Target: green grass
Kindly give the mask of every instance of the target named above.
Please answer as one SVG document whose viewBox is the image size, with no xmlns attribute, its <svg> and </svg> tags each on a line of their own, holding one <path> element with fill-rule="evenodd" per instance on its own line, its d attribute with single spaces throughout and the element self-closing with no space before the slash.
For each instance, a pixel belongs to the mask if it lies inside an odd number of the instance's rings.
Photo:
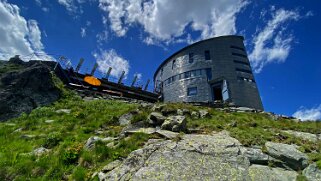
<svg viewBox="0 0 321 181">
<path fill-rule="evenodd" d="M 10 72 L 22 69 L 24 67 L 21 65 L 15 64 L 4 61 L 1 61 L 0 59 L 0 75 L 4 73 Z"/>
<path fill-rule="evenodd" d="M 84 101 L 72 92 L 64 89 L 62 84 L 57 80 L 56 85 L 61 87 L 62 93 L 62 98 L 57 102 L 52 105 L 35 109 L 29 115 L 23 114 L 18 118 L 9 121 L 5 123 L 0 123 L 0 180 L 30 180 L 60 180 L 66 177 L 81 180 L 85 175 L 88 179 L 94 171 L 115 159 L 125 157 L 132 151 L 141 146 L 143 142 L 147 140 L 149 136 L 143 135 L 133 135 L 125 140 L 119 140 L 119 144 L 114 148 L 110 149 L 103 144 L 98 142 L 95 150 L 90 152 L 84 151 L 83 146 L 87 139 L 91 136 L 95 135 L 94 131 L 100 129 L 106 130 L 101 137 L 118 135 L 122 128 L 118 123 L 118 117 L 121 115 L 137 108 L 139 105 L 105 100 Z M 28 154 L 33 150 L 42 146 L 51 150 L 48 154 L 38 157 Z M 59 109 L 71 109 L 71 114 L 59 113 L 55 112 Z M 36 137 L 26 139 L 21 137 L 23 135 L 36 135 Z M 51 123 L 46 123 L 45 120 L 55 120 Z M 13 132 L 18 129 L 21 131 Z M 14 125 L 7 123 L 14 123 Z"/>
</svg>

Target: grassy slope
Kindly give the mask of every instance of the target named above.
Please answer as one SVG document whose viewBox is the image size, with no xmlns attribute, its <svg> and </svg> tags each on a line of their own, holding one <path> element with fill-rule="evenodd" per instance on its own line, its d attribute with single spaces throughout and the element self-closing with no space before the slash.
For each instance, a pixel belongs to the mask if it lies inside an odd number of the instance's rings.
<svg viewBox="0 0 321 181">
<path fill-rule="evenodd" d="M 73 93 L 63 88 L 62 84 L 58 79 L 53 76 L 57 86 L 60 87 L 63 93 L 63 98 L 59 101 L 49 106 L 36 109 L 29 115 L 24 114 L 17 118 L 5 123 L 0 123 L 0 180 L 24 180 L 28 179 L 33 180 L 59 180 L 68 176 L 75 180 L 89 179 L 92 174 L 113 160 L 126 157 L 132 151 L 142 146 L 151 136 L 143 134 L 135 134 L 130 137 L 118 141 L 119 144 L 114 148 L 105 147 L 106 143 L 98 142 L 94 150 L 90 151 L 83 150 L 83 145 L 89 137 L 95 135 L 94 131 L 102 128 L 106 130 L 102 136 L 117 136 L 122 128 L 117 122 L 119 116 L 131 110 L 136 109 L 139 105 L 106 100 L 84 101 Z M 254 145 L 259 145 L 263 146 L 266 141 L 272 141 L 286 143 L 294 143 L 300 146 L 301 151 L 308 153 L 312 161 L 316 161 L 321 168 L 321 142 L 316 143 L 308 142 L 280 132 L 281 129 L 284 130 L 290 129 L 315 133 L 320 133 L 321 122 L 304 122 L 298 123 L 288 120 L 273 121 L 268 115 L 252 113 L 230 113 L 209 109 L 212 117 L 203 119 L 193 120 L 188 116 L 188 128 L 199 128 L 201 133 L 208 133 L 214 131 L 229 130 L 232 136 L 238 139 L 243 144 L 247 146 Z M 38 157 L 26 154 L 42 146 L 44 146 L 52 150 L 48 154 Z M 184 104 L 170 104 L 165 108 L 169 110 L 175 110 L 179 108 L 186 108 L 192 110 L 205 109 Z M 150 110 L 147 110 L 134 117 L 135 121 L 145 120 Z M 57 109 L 71 109 L 71 114 L 55 113 Z M 20 138 L 23 135 L 36 135 L 36 137 L 27 139 Z M 56 120 L 51 123 L 45 123 L 46 120 Z M 13 132 L 19 128 L 23 129 L 19 132 Z"/>
</svg>

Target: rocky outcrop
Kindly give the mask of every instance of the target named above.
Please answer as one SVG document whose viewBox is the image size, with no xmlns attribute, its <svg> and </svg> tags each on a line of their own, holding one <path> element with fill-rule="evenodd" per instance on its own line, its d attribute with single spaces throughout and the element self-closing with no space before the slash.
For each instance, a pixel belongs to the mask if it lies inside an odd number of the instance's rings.
<svg viewBox="0 0 321 181">
<path fill-rule="evenodd" d="M 316 134 L 309 133 L 296 131 L 290 130 L 283 130 L 285 131 L 281 131 L 283 132 L 294 136 L 302 139 L 305 140 L 313 142 L 317 142 L 320 139 L 318 135 Z"/>
<path fill-rule="evenodd" d="M 50 70 L 47 66 L 40 63 L 36 63 L 31 66 L 24 69 L 6 73 L 0 77 L 0 121 L 3 121 L 19 116 L 22 112 L 29 113 L 35 108 L 42 106 L 47 105 L 57 100 L 60 96 L 60 91 L 54 84 Z"/>
<path fill-rule="evenodd" d="M 98 174 L 100 180 L 214 180 L 250 180 L 248 169 L 250 165 L 249 161 L 240 153 L 241 145 L 237 140 L 224 134 L 216 134 L 214 135 L 184 135 L 180 141 L 174 142 L 169 140 L 153 143 L 133 152 L 117 167 L 107 173 L 101 172 Z"/>
<path fill-rule="evenodd" d="M 183 131 L 186 130 L 186 122 L 187 124 L 186 117 L 184 116 L 169 116 L 169 118 L 168 116 L 162 125 L 161 124 L 161 129 L 177 132 Z"/>
<path fill-rule="evenodd" d="M 290 145 L 279 143 L 267 142 L 265 145 L 265 146 L 267 150 L 268 154 L 275 158 L 280 160 L 286 162 L 288 166 L 295 170 L 302 170 L 306 167 L 308 166 L 308 159 L 307 155 L 303 153 L 298 150 L 297 149 L 295 145 Z"/>
<path fill-rule="evenodd" d="M 303 173 L 303 174 L 306 178 L 309 181 L 321 181 L 321 170 L 317 167 L 315 163 L 308 166 L 308 167 L 304 169 L 302 173 Z"/>
<path fill-rule="evenodd" d="M 163 113 L 157 112 L 152 112 L 148 117 L 149 124 L 153 125 L 154 126 L 158 126 L 162 125 L 166 118 L 166 117 L 161 114 Z"/>
<path fill-rule="evenodd" d="M 279 168 L 271 168 L 267 166 L 257 165 L 251 165 L 249 169 L 249 174 L 251 178 L 251 180 L 256 181 L 296 181 L 296 179 L 298 175 L 298 173 L 294 171 L 290 171 Z"/>
</svg>

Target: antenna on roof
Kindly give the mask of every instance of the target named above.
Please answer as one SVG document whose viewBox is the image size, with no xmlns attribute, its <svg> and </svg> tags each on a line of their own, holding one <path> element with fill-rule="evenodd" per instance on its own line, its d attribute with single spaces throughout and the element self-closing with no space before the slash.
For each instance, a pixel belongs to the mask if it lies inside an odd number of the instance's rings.
<svg viewBox="0 0 321 181">
<path fill-rule="evenodd" d="M 106 74 L 105 79 L 107 79 L 107 81 L 109 77 L 112 69 L 112 67 L 109 67 L 109 68 Z"/>
<path fill-rule="evenodd" d="M 137 80 L 137 75 L 135 75 L 134 79 L 131 85 L 132 88 Z"/>
<path fill-rule="evenodd" d="M 148 79 L 146 84 L 144 88 L 144 91 L 146 91 L 150 82 L 150 79 Z"/>
<path fill-rule="evenodd" d="M 97 62 L 96 62 L 90 74 L 92 76 L 93 76 L 98 66 Z"/>
<path fill-rule="evenodd" d="M 75 72 L 76 72 L 79 73 L 77 72 L 81 69 L 80 68 L 82 65 L 84 61 L 84 58 L 80 58 L 80 60 L 75 70 Z"/>
<path fill-rule="evenodd" d="M 119 79 L 118 84 L 121 84 L 124 77 L 125 71 L 122 71 L 122 73 Z"/>
</svg>

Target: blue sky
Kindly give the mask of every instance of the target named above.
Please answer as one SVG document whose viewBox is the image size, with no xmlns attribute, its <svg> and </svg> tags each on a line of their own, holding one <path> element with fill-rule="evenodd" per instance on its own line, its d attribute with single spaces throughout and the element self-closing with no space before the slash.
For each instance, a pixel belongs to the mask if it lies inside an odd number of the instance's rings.
<svg viewBox="0 0 321 181">
<path fill-rule="evenodd" d="M 279 1 L 269 0 L 256 1 L 244 0 L 96 0 L 0 0 L 0 59 L 7 59 L 16 54 L 20 54 L 27 61 L 34 52 L 33 58 L 56 59 L 61 55 L 67 57 L 75 67 L 81 57 L 86 60 L 80 72 L 89 72 L 96 61 L 101 65 L 95 75 L 99 77 L 103 75 L 100 71 L 105 71 L 109 65 L 113 67 L 112 75 L 115 80 L 123 70 L 127 71 L 125 83 L 129 84 L 136 73 L 140 79 L 137 85 L 144 84 L 148 79 L 152 79 L 154 72 L 160 63 L 172 54 L 187 45 L 200 40 L 217 36 L 235 34 L 244 36 L 247 50 L 256 79 L 265 110 L 288 115 L 294 115 L 302 119 L 321 119 L 321 45 L 321 28 L 320 1 L 310 1 L 288 0 Z"/>
</svg>

